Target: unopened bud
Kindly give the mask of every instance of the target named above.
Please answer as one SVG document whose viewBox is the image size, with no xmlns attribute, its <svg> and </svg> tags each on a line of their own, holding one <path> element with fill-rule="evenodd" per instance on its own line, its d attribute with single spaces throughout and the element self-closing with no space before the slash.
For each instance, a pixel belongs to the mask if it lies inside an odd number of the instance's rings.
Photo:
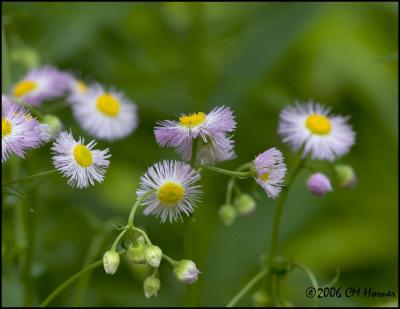
<svg viewBox="0 0 400 309">
<path fill-rule="evenodd" d="M 175 275 L 178 280 L 183 282 L 187 284 L 190 284 L 196 282 L 198 278 L 198 276 L 200 272 L 197 268 L 195 263 L 193 261 L 189 260 L 181 260 L 175 265 L 174 270 Z"/>
<path fill-rule="evenodd" d="M 252 196 L 251 196 L 248 194 L 243 194 L 236 198 L 235 201 L 235 205 L 239 215 L 244 216 L 246 216 L 250 214 L 254 211 L 256 207 L 256 203 Z"/>
<path fill-rule="evenodd" d="M 311 175 L 307 182 L 307 186 L 309 191 L 314 195 L 318 197 L 321 197 L 327 193 L 327 192 L 332 191 L 332 189 L 330 181 L 328 177 L 321 173 L 316 173 L 312 175 Z"/>
<path fill-rule="evenodd" d="M 258 290 L 253 294 L 252 299 L 253 303 L 255 307 L 267 307 L 269 304 L 270 299 L 269 294 L 262 290 Z"/>
<path fill-rule="evenodd" d="M 160 264 L 162 257 L 162 251 L 158 246 L 152 245 L 150 245 L 146 247 L 145 253 L 145 257 L 148 264 L 153 267 L 158 268 Z"/>
<path fill-rule="evenodd" d="M 350 165 L 340 164 L 336 164 L 334 167 L 336 181 L 339 186 L 343 188 L 352 189 L 356 185 L 357 181 L 357 179 L 354 170 Z"/>
<path fill-rule="evenodd" d="M 120 262 L 120 258 L 118 253 L 114 250 L 108 250 L 110 251 L 106 251 L 103 256 L 103 263 L 104 269 L 107 274 L 113 275 L 117 270 Z"/>
<path fill-rule="evenodd" d="M 141 243 L 136 243 L 138 244 L 131 243 L 128 248 L 127 253 L 127 255 L 128 259 L 136 263 L 145 263 L 146 261 L 146 245 L 145 245 Z"/>
<path fill-rule="evenodd" d="M 226 204 L 226 205 L 221 206 L 219 210 L 219 216 L 222 222 L 227 226 L 229 226 L 234 223 L 235 219 L 236 219 L 237 213 L 236 209 L 231 205 Z"/>
<path fill-rule="evenodd" d="M 50 137 L 55 137 L 62 129 L 63 126 L 62 123 L 58 117 L 54 115 L 50 114 L 45 114 L 41 120 L 41 123 L 48 126 L 48 133 L 52 136 Z"/>
<path fill-rule="evenodd" d="M 153 296 L 157 296 L 158 292 L 160 288 L 160 281 L 158 278 L 151 276 L 145 279 L 143 284 L 144 292 L 146 298 L 149 298 Z"/>
</svg>

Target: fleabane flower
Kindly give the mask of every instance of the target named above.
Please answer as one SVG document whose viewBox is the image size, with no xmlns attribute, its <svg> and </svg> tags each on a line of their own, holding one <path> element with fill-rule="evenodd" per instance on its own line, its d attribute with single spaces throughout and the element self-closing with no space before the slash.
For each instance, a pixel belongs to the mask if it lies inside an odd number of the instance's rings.
<svg viewBox="0 0 400 309">
<path fill-rule="evenodd" d="M 155 215 L 161 218 L 161 222 L 165 222 L 168 218 L 171 223 L 179 218 L 182 220 L 182 213 L 189 215 L 194 212 L 195 204 L 199 201 L 200 195 L 200 186 L 195 184 L 200 178 L 200 174 L 189 165 L 183 162 L 175 161 L 163 161 L 155 164 L 149 168 L 145 174 L 141 177 L 139 189 L 137 191 L 138 198 L 147 194 L 142 203 L 147 206 L 144 210 L 144 215 Z"/>
<path fill-rule="evenodd" d="M 271 148 L 266 151 L 260 154 L 255 158 L 254 162 L 257 176 L 255 178 L 256 182 L 261 186 L 270 198 L 274 198 L 278 197 L 284 183 L 284 180 L 287 170 L 283 155 L 277 148 Z"/>
<path fill-rule="evenodd" d="M 68 75 L 49 65 L 39 68 L 33 69 L 15 85 L 12 91 L 13 96 L 28 104 L 35 106 L 39 105 L 44 101 L 56 98 L 62 96 L 68 88 Z"/>
<path fill-rule="evenodd" d="M 10 99 L 5 96 L 2 96 L 2 162 L 6 161 L 10 155 L 15 154 L 24 159 L 26 150 L 36 148 L 38 147 L 48 140 L 49 136 L 48 130 L 48 126 L 40 124 L 23 106 L 13 103 Z"/>
<path fill-rule="evenodd" d="M 199 150 L 200 154 L 197 159 L 206 163 L 230 159 L 234 157 L 233 146 L 233 142 L 224 134 L 234 131 L 237 125 L 230 107 L 221 106 L 213 109 L 210 113 L 206 114 L 203 112 L 193 113 L 188 115 L 180 114 L 179 121 L 169 120 L 158 122 L 154 131 L 157 142 L 160 146 L 174 147 L 181 155 L 184 160 L 189 161 L 191 158 L 193 144 L 193 140 L 198 138 L 202 143 Z"/>
<path fill-rule="evenodd" d="M 94 140 L 85 146 L 83 138 L 79 138 L 76 142 L 71 133 L 63 131 L 58 136 L 52 147 L 53 155 L 53 163 L 56 169 L 63 173 L 64 176 L 68 178 L 68 185 L 79 188 L 85 188 L 97 182 L 102 182 L 109 164 L 111 162 L 107 159 L 111 157 L 108 148 L 104 150 L 94 150 L 93 147 L 97 144 Z"/>
<path fill-rule="evenodd" d="M 68 76 L 68 91 L 67 102 L 71 104 L 81 103 L 84 98 L 90 94 L 90 87 L 82 80 L 77 78 L 72 74 L 67 72 Z"/>
<path fill-rule="evenodd" d="M 311 193 L 315 196 L 320 197 L 324 196 L 326 193 L 332 191 L 332 187 L 330 181 L 328 177 L 322 173 L 316 173 L 312 175 L 311 175 L 308 180 L 307 182 L 307 186 L 310 193 Z"/>
<path fill-rule="evenodd" d="M 184 259 L 178 262 L 177 263 L 174 268 L 174 273 L 176 277 L 178 280 L 184 282 L 182 283 L 190 284 L 196 282 L 200 273 L 200 272 L 197 268 L 195 263 L 193 261 Z"/>
<path fill-rule="evenodd" d="M 300 104 L 298 103 L 294 106 L 287 107 L 281 112 L 278 132 L 286 143 L 296 151 L 304 145 L 303 157 L 310 154 L 312 159 L 327 160 L 332 161 L 348 152 L 355 141 L 355 134 L 350 125 L 347 123 L 348 117 L 336 115 L 330 115 L 330 109 L 323 106 L 318 103 L 310 102 L 306 104 Z"/>
<path fill-rule="evenodd" d="M 96 138 L 110 141 L 120 139 L 132 133 L 138 124 L 137 107 L 120 92 L 114 90 L 106 91 L 101 85 L 97 84 L 89 88 L 88 95 L 80 96 L 75 104 L 72 105 L 74 114 L 81 126 L 85 130 Z"/>
</svg>

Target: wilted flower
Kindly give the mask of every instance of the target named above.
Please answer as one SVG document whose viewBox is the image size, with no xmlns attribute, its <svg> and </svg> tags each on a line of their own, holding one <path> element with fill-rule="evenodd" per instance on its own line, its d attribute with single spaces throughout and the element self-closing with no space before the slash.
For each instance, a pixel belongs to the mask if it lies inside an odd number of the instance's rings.
<svg viewBox="0 0 400 309">
<path fill-rule="evenodd" d="M 255 166 L 257 174 L 256 181 L 264 190 L 270 198 L 277 198 L 282 188 L 287 170 L 282 153 L 276 148 L 272 148 L 258 155 L 254 161 Z"/>
<path fill-rule="evenodd" d="M 322 106 L 317 103 L 310 102 L 307 104 L 297 104 L 293 107 L 291 106 L 287 107 L 281 112 L 278 132 L 283 138 L 283 142 L 289 144 L 296 152 L 304 145 L 303 157 L 311 153 L 311 159 L 316 159 L 333 161 L 338 157 L 347 153 L 355 141 L 355 134 L 350 125 L 347 124 L 348 117 L 344 117 L 336 115 L 329 115 L 330 109 Z"/>
<path fill-rule="evenodd" d="M 187 284 L 190 284 L 196 282 L 198 278 L 198 276 L 200 272 L 197 268 L 195 263 L 193 261 L 184 259 L 178 262 L 174 267 L 174 272 L 177 279 Z"/>
<path fill-rule="evenodd" d="M 153 296 L 157 296 L 160 288 L 160 280 L 157 278 L 153 276 L 150 276 L 145 279 L 143 284 L 144 292 L 146 298 L 149 298 Z"/>
<path fill-rule="evenodd" d="M 39 105 L 44 101 L 56 98 L 62 96 L 66 91 L 68 87 L 68 75 L 51 66 L 44 66 L 44 67 L 33 69 L 21 80 L 14 86 L 12 93 L 15 97 L 21 99 L 26 103 L 34 106 Z"/>
<path fill-rule="evenodd" d="M 145 198 L 143 202 L 147 206 L 144 210 L 145 215 L 153 214 L 161 218 L 161 222 L 165 222 L 168 217 L 171 223 L 178 218 L 182 218 L 182 213 L 189 215 L 194 212 L 195 203 L 199 201 L 200 191 L 200 186 L 195 184 L 200 178 L 200 174 L 189 165 L 183 162 L 175 161 L 163 161 L 157 163 L 150 167 L 146 173 L 141 177 L 140 186 L 137 192 L 138 197 L 142 196 L 150 191 L 154 191 L 154 193 Z"/>
<path fill-rule="evenodd" d="M 121 93 L 113 90 L 107 91 L 101 85 L 97 84 L 88 89 L 88 95 L 76 97 L 77 101 L 72 107 L 75 116 L 83 129 L 84 129 L 90 134 L 98 138 L 110 141 L 120 139 L 132 133 L 138 124 L 137 107 Z"/>
<path fill-rule="evenodd" d="M 118 253 L 114 250 L 109 250 L 105 252 L 103 256 L 103 263 L 104 269 L 107 274 L 113 275 L 117 270 L 120 262 L 120 258 Z"/>
<path fill-rule="evenodd" d="M 312 175 L 308 178 L 307 184 L 308 190 L 314 195 L 318 197 L 322 197 L 326 193 L 333 190 L 332 189 L 331 184 L 329 178 L 324 175 L 324 174 L 320 173 L 316 173 Z"/>
<path fill-rule="evenodd" d="M 97 182 L 102 182 L 110 161 L 108 160 L 111 156 L 108 149 L 102 150 L 92 150 L 96 143 L 94 140 L 85 146 L 83 137 L 78 139 L 80 140 L 75 141 L 71 133 L 63 131 L 59 134 L 52 147 L 53 155 L 53 163 L 56 169 L 62 172 L 68 179 L 68 184 L 73 187 L 81 188 L 85 188 Z"/>
<path fill-rule="evenodd" d="M 159 267 L 162 257 L 162 251 L 158 246 L 152 245 L 148 245 L 146 248 L 145 252 L 146 262 L 151 266 L 157 268 Z"/>
</svg>

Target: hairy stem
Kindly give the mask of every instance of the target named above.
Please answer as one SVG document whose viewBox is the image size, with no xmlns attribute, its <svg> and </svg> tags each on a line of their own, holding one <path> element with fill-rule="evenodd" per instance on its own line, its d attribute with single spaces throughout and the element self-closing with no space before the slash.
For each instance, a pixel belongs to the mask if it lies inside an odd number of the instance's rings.
<svg viewBox="0 0 400 309">
<path fill-rule="evenodd" d="M 27 176 L 11 181 L 7 183 L 2 184 L 3 188 L 5 186 L 7 186 L 21 182 L 44 176 L 56 173 L 58 171 L 55 169 L 53 170 L 42 172 L 35 174 Z"/>
<path fill-rule="evenodd" d="M 220 168 L 213 166 L 201 165 L 202 168 L 230 176 L 242 178 L 248 178 L 254 175 L 254 172 L 251 170 L 244 172 L 233 171 Z"/>
</svg>

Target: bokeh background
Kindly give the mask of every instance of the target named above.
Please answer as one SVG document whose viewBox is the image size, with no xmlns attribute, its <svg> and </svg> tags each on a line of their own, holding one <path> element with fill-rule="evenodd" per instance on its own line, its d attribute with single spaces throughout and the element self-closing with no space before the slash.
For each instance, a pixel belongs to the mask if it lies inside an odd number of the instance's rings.
<svg viewBox="0 0 400 309">
<path fill-rule="evenodd" d="M 75 73 L 86 81 L 97 81 L 124 91 L 138 105 L 140 120 L 139 128 L 128 138 L 108 144 L 100 141 L 98 147 L 109 147 L 114 155 L 104 183 L 83 191 L 69 188 L 61 176 L 52 176 L 16 187 L 25 197 L 3 196 L 2 218 L 2 305 L 37 305 L 59 284 L 86 264 L 100 257 L 115 237 L 114 223 L 124 224 L 134 199 L 139 177 L 151 165 L 159 160 L 179 158 L 172 149 L 162 149 L 156 145 L 152 130 L 157 120 L 172 119 L 180 112 L 210 111 L 216 105 L 229 105 L 234 111 L 238 124 L 235 135 L 237 159 L 219 165 L 225 168 L 234 168 L 274 145 L 283 151 L 290 170 L 298 158 L 280 140 L 277 134 L 278 114 L 283 107 L 297 100 L 305 101 L 311 98 L 331 107 L 335 113 L 350 115 L 352 124 L 357 134 L 357 142 L 350 153 L 339 161 L 353 165 L 358 177 L 358 186 L 353 190 L 336 190 L 322 199 L 313 198 L 306 190 L 307 171 L 301 174 L 289 196 L 283 217 L 281 238 L 283 254 L 309 266 L 322 284 L 328 283 L 339 267 L 342 276 L 336 286 L 370 287 L 379 291 L 398 291 L 398 87 L 398 3 L 333 3 L 327 4 L 257 3 L 8 3 L 2 2 L 3 29 L 2 40 L 7 42 L 12 76 L 14 82 L 33 66 L 52 64 Z M 204 197 L 196 212 L 194 227 L 194 258 L 202 273 L 194 288 L 197 306 L 223 306 L 260 269 L 260 255 L 268 249 L 275 201 L 269 199 L 250 181 L 240 181 L 241 188 L 257 197 L 257 210 L 252 216 L 238 219 L 231 227 L 224 227 L 217 216 L 218 208 L 224 201 L 227 177 L 205 171 L 203 175 Z M 124 260 L 115 276 L 109 277 L 100 268 L 61 294 L 52 304 L 59 306 L 81 305 L 100 306 L 180 306 L 185 304 L 185 286 L 176 281 L 168 264 L 162 263 L 160 276 L 162 285 L 158 298 L 145 300 L 141 283 L 149 270 L 135 266 Z M 184 258 L 183 248 L 184 224 L 160 224 L 156 218 L 138 215 L 138 224 L 147 230 L 152 240 L 175 259 Z M 295 269 L 283 284 L 283 297 L 295 305 L 312 305 L 303 293 L 310 283 L 304 274 Z M 342 298 L 322 299 L 321 306 L 344 306 L 397 305 L 397 298 Z M 23 164 L 21 173 L 30 174 L 52 168 L 48 146 L 31 152 Z M 75 135 L 87 136 L 73 119 L 70 109 L 61 101 L 45 103 L 43 112 L 54 112 Z M 15 203 L 23 203 L 25 212 L 14 217 Z M 10 177 L 10 164 L 2 164 L 4 178 Z M 238 304 L 251 305 L 251 293 Z M 25 257 L 29 269 L 20 269 L 18 265 Z M 25 234 L 18 225 L 23 218 L 27 223 Z"/>
</svg>

